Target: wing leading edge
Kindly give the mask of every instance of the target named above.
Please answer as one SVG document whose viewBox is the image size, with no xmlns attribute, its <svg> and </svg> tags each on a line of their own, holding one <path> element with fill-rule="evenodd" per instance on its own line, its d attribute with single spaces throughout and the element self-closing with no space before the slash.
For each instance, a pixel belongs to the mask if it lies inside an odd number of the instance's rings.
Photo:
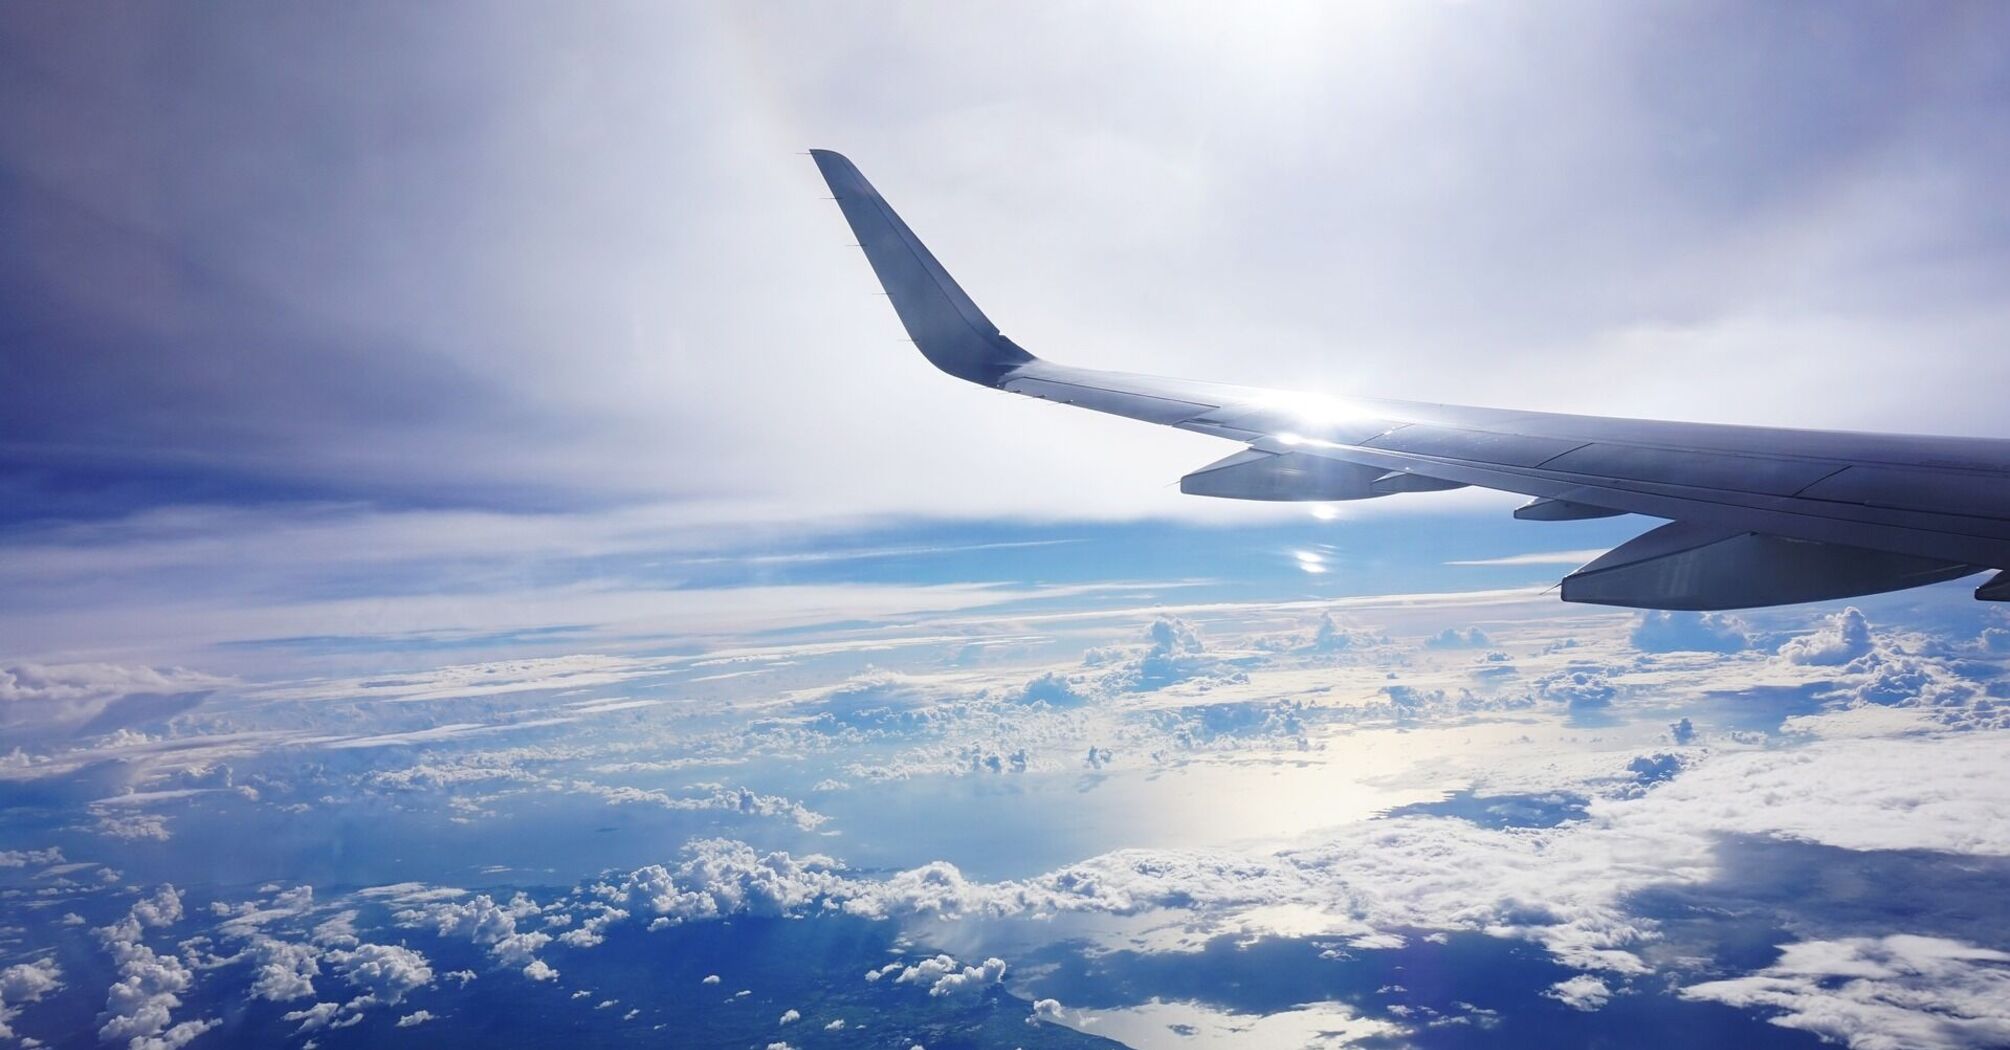
<svg viewBox="0 0 2010 1050">
<path fill-rule="evenodd" d="M 944 372 L 983 386 L 1237 441 L 1245 447 L 1180 479 L 1189 494 L 1253 500 L 1354 500 L 1471 485 L 1530 495 L 1516 518 L 1557 521 L 1634 513 L 1668 520 L 1564 578 L 1563 600 L 1656 609 L 1730 609 L 1794 603 L 1891 591 L 2010 566 L 2010 441 L 1780 429 L 1608 418 L 1355 398 L 1346 399 L 1070 367 L 1036 358 L 1000 332 L 849 160 L 828 150 L 811 153 L 904 327 L 924 356 Z M 2010 600 L 2010 573 L 2001 573 L 1976 591 L 1979 600 Z"/>
</svg>

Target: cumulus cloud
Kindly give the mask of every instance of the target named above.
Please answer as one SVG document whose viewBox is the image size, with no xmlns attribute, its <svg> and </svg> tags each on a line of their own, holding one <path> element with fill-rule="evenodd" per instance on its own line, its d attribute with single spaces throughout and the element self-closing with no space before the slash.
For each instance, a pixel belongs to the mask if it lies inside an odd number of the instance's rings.
<svg viewBox="0 0 2010 1050">
<path fill-rule="evenodd" d="M 1943 663 L 1912 656 L 1874 650 L 1846 664 L 1828 697 L 1850 704 L 1933 709 L 1942 722 L 1962 729 L 2001 725 L 2007 712 L 1998 710 L 1994 700 L 1979 697 L 1976 686 L 1953 675 Z"/>
<path fill-rule="evenodd" d="M 172 955 L 161 955 L 142 942 L 147 930 L 172 926 L 183 918 L 182 895 L 171 885 L 163 885 L 153 894 L 134 902 L 124 919 L 94 932 L 112 958 L 118 978 L 106 993 L 106 1006 L 99 1017 L 99 1037 L 106 1041 L 128 1041 L 134 1049 L 181 1046 L 219 1022 L 213 1020 L 173 1023 L 172 1012 L 183 1004 L 180 996 L 191 988 L 194 978 L 188 966 Z"/>
<path fill-rule="evenodd" d="M 940 954 L 912 964 L 892 963 L 867 973 L 866 978 L 871 983 L 890 977 L 893 984 L 913 984 L 926 988 L 930 997 L 946 999 L 972 998 L 981 995 L 985 989 L 1002 983 L 1007 964 L 994 956 L 975 966 L 962 966 L 950 955 Z"/>
<path fill-rule="evenodd" d="M 1053 672 L 1046 672 L 1029 681 L 1011 698 L 1018 702 L 1028 704 L 1041 704 L 1057 708 L 1079 707 L 1088 701 L 1088 697 L 1077 688 L 1077 683 L 1065 675 Z"/>
<path fill-rule="evenodd" d="M 1030 763 L 1030 755 L 1023 747 L 1007 752 L 980 745 L 967 745 L 956 750 L 957 758 L 971 773 L 1025 773 Z"/>
<path fill-rule="evenodd" d="M 312 980 L 320 974 L 319 949 L 311 944 L 290 943 L 262 936 L 255 939 L 248 950 L 257 968 L 249 991 L 250 997 L 278 1002 L 311 997 L 316 993 Z"/>
<path fill-rule="evenodd" d="M 1926 737 L 1821 739 L 1790 748 L 1720 753 L 1686 766 L 1680 775 L 1633 799 L 1594 799 L 1588 808 L 1596 819 L 1621 820 L 1628 829 L 1656 825 L 1664 833 L 1689 839 L 1724 832 L 1787 837 L 1857 850 L 1922 850 L 2010 857 L 2010 826 L 1997 816 L 2010 811 L 2010 780 L 2000 776 L 2002 743 L 1991 734 L 1944 733 Z"/>
<path fill-rule="evenodd" d="M 176 1050 L 187 1045 L 200 1035 L 221 1025 L 223 1019 L 213 1018 L 202 1020 L 190 1020 L 177 1023 L 155 1036 L 142 1039 L 136 1037 L 130 1045 L 130 1050 Z"/>
<path fill-rule="evenodd" d="M 1573 967 L 1633 974 L 1646 968 L 1635 949 L 1655 936 L 1652 924 L 1628 913 L 1626 895 L 1651 884 L 1708 878 L 1719 837 L 1726 832 L 1799 838 L 1856 849 L 1913 849 L 2010 854 L 2001 824 L 1976 817 L 2009 806 L 1994 739 L 1959 734 L 1920 740 L 1823 740 L 1787 750 L 1721 752 L 1681 769 L 1666 756 L 1639 758 L 1634 773 L 1657 781 L 1654 790 L 1591 800 L 1585 819 L 1550 828 L 1489 828 L 1451 819 L 1404 816 L 1342 827 L 1321 845 L 1264 856 L 1217 850 L 1125 850 L 1099 856 L 1024 880 L 990 883 L 969 881 L 952 863 L 936 862 L 878 879 L 853 878 L 822 859 L 809 863 L 733 843 L 711 842 L 677 870 L 645 869 L 601 891 L 640 911 L 706 919 L 739 912 L 798 914 L 832 908 L 867 917 L 1041 915 L 1077 911 L 1133 915 L 1166 909 L 1219 918 L 1241 910 L 1292 903 L 1355 918 L 1360 934 L 1399 929 L 1464 929 L 1536 940 Z M 1786 801 L 1759 807 L 1741 804 L 1754 796 Z"/>
<path fill-rule="evenodd" d="M 332 951 L 327 955 L 336 970 L 352 986 L 363 994 L 350 1005 L 351 1009 L 367 1003 L 394 1005 L 402 1001 L 406 995 L 432 983 L 433 972 L 426 958 L 416 950 L 400 945 L 365 943 L 353 949 Z"/>
<path fill-rule="evenodd" d="M 1340 624 L 1330 611 L 1322 613 L 1311 638 L 1304 647 L 1307 651 L 1329 653 L 1357 650 L 1387 644 L 1388 640 L 1385 636 L 1366 631 L 1351 629 Z"/>
<path fill-rule="evenodd" d="M 857 677 L 817 697 L 808 707 L 826 725 L 864 730 L 885 729 L 909 729 L 926 725 L 932 720 L 933 710 L 947 698 L 938 690 L 908 676 L 875 671 Z"/>
<path fill-rule="evenodd" d="M 798 858 L 779 852 L 762 855 L 743 842 L 703 838 L 685 845 L 685 859 L 675 866 L 653 865 L 635 870 L 619 880 L 597 884 L 591 891 L 602 899 L 673 923 L 717 918 L 735 914 L 779 916 L 842 893 L 847 882 L 829 858 L 814 855 Z"/>
<path fill-rule="evenodd" d="M 518 922 L 538 918 L 541 909 L 527 895 L 519 894 L 506 903 L 498 903 L 489 895 L 483 894 L 465 902 L 436 901 L 397 911 L 394 918 L 400 925 L 432 928 L 439 936 L 462 938 L 487 948 L 492 959 L 501 966 L 528 967 L 538 963 L 535 953 L 551 941 L 553 936 L 540 931 L 519 931 Z"/>
<path fill-rule="evenodd" d="M 333 1026 L 341 1012 L 342 1004 L 337 1002 L 319 1002 L 307 1008 L 286 1012 L 280 1019 L 291 1022 L 297 1022 L 296 1035 Z M 359 1023 L 362 1018 L 362 1014 L 353 1014 L 343 1026 Z"/>
<path fill-rule="evenodd" d="M 1721 653 L 1741 652 L 1750 647 L 1751 639 L 1742 621 L 1722 614 L 1675 611 L 1649 611 L 1641 614 L 1630 634 L 1631 644 L 1640 651 L 1658 653 L 1686 651 Z"/>
<path fill-rule="evenodd" d="M 629 912 L 602 904 L 593 909 L 592 913 L 576 928 L 559 935 L 559 941 L 571 947 L 580 948 L 595 947 L 604 942 L 606 930 L 611 926 L 628 918 Z M 547 921 L 562 917 L 554 914 Z M 569 922 L 571 915 L 562 915 Z"/>
<path fill-rule="evenodd" d="M 93 810 L 95 820 L 89 829 L 101 835 L 123 841 L 146 841 L 165 842 L 171 838 L 167 818 L 158 814 L 129 814 L 116 812 L 105 808 Z"/>
<path fill-rule="evenodd" d="M 52 958 L 47 957 L 13 965 L 0 970 L 0 1038 L 19 1038 L 12 1027 L 12 1023 L 20 1013 L 22 1004 L 32 1004 L 63 988 L 60 968 Z"/>
<path fill-rule="evenodd" d="M 1610 999 L 1612 991 L 1603 979 L 1585 973 L 1552 985 L 1544 994 L 1580 1011 L 1595 1011 L 1604 1006 Z"/>
<path fill-rule="evenodd" d="M 1612 975 L 1642 972 L 1657 926 L 1629 909 L 1629 894 L 1658 882 L 1707 879 L 1715 838 L 1726 831 L 1800 838 L 1858 848 L 1916 848 L 1985 853 L 2003 847 L 1985 814 L 2002 803 L 1982 780 L 1993 759 L 1986 739 L 1967 747 L 1943 735 L 1911 741 L 1815 740 L 1794 746 L 1688 754 L 1689 768 L 1670 756 L 1604 748 L 1586 817 L 1558 828 L 1493 828 L 1445 818 L 1409 814 L 1323 832 L 1320 846 L 1263 854 L 1201 850 L 1118 851 L 1023 879 L 980 883 L 941 861 L 886 875 L 854 873 L 828 857 L 767 853 L 729 839 L 695 841 L 676 861 L 602 879 L 547 907 L 521 894 L 505 902 L 419 886 L 385 887 L 371 897 L 402 904 L 396 920 L 486 947 L 495 962 L 537 980 L 557 977 L 537 953 L 556 937 L 575 948 L 591 948 L 617 923 L 675 924 L 738 915 L 806 915 L 831 910 L 875 918 L 1047 916 L 1070 911 L 1136 916 L 1159 910 L 1189 916 L 1194 930 L 1231 928 L 1234 917 L 1282 904 L 1346 918 L 1337 935 L 1362 944 L 1395 930 L 1459 929 L 1531 939 L 1592 979 L 1559 982 L 1552 996 L 1576 1008 L 1596 1007 L 1616 991 Z M 314 950 L 273 939 L 250 945 L 265 998 L 311 1000 L 326 971 L 358 983 L 360 997 L 378 994 L 350 976 L 349 962 L 391 946 L 359 944 L 353 924 L 340 931 L 344 943 L 314 965 Z M 1573 704 L 1609 702 L 1618 690 L 1600 669 L 1581 663 L 1536 683 L 1544 699 Z M 885 976 L 918 972 L 905 982 L 945 997 L 1001 979 L 984 964 L 948 968 L 937 960 L 920 960 Z M 1280 713 L 1271 704 L 1185 704 L 1177 717 L 1233 727 Z M 158 895 L 133 906 L 134 923 L 174 922 L 180 897 Z M 1887 649 L 1843 668 L 1839 684 L 1900 658 Z M 1633 781 L 1657 787 L 1632 798 L 1612 784 L 1629 757 Z M 272 911 L 312 904 L 311 895 L 289 890 L 259 906 Z M 385 978 L 385 1002 L 421 985 Z M 1189 645 L 1172 629 L 1164 635 L 1168 654 Z M 1139 720 L 1161 717 L 1168 705 L 1156 703 Z M 325 1018 L 323 1024 L 350 1023 L 351 1012 Z M 1363 674 L 1363 691 L 1384 679 Z M 1755 796 L 1784 802 L 1750 806 Z"/>
<path fill-rule="evenodd" d="M 1618 688 L 1599 670 L 1583 668 L 1569 668 L 1545 675 L 1535 681 L 1531 688 L 1534 695 L 1543 700 L 1563 703 L 1572 709 L 1586 709 L 1608 706 L 1618 694 Z"/>
<path fill-rule="evenodd" d="M 12 850 L 0 851 L 0 868 L 18 868 L 63 863 L 65 859 L 61 848 L 51 848 L 31 850 Z"/>
<path fill-rule="evenodd" d="M 1819 666 L 1843 665 L 1871 653 L 1874 643 L 1870 627 L 1862 612 L 1852 605 L 1833 615 L 1817 630 L 1789 640 L 1780 647 L 1777 654 L 1791 664 Z"/>
<path fill-rule="evenodd" d="M 1241 929 L 1236 917 L 1288 905 L 1342 918 L 1335 932 L 1361 943 L 1400 930 L 1464 930 L 1533 940 L 1590 979 L 1561 981 L 1549 994 L 1578 1009 L 1595 1008 L 1616 993 L 1612 977 L 1647 971 L 1642 947 L 1660 936 L 1656 924 L 1632 911 L 1629 901 L 1646 887 L 1711 879 L 1724 833 L 1796 838 L 1848 848 L 2010 854 L 2001 824 L 1976 817 L 2006 807 L 1998 747 L 1988 734 L 1943 734 L 1917 739 L 1818 739 L 1793 747 L 1698 754 L 1685 766 L 1668 755 L 1635 757 L 1631 782 L 1654 781 L 1654 789 L 1592 798 L 1583 818 L 1550 828 L 1492 827 L 1444 817 L 1403 815 L 1335 828 L 1318 844 L 1263 854 L 1205 849 L 1116 851 L 1020 880 L 981 883 L 940 861 L 882 876 L 854 874 L 827 857 L 766 853 L 730 840 L 700 840 L 674 865 L 653 865 L 588 885 L 564 908 L 582 928 L 596 919 L 674 924 L 743 915 L 800 916 L 832 911 L 879 919 L 1176 913 L 1196 929 Z M 488 899 L 427 903 L 400 913 L 401 919 L 497 946 L 522 935 L 518 919 L 558 912 L 521 897 L 504 906 Z M 942 997 L 967 995 L 1002 980 L 1002 964 L 966 965 L 940 956 L 875 969 L 871 979 L 916 986 Z"/>
<path fill-rule="evenodd" d="M 427 1010 L 422 1009 L 402 1016 L 397 1020 L 395 1027 L 402 1028 L 415 1027 L 437 1019 L 436 1015 Z"/>
<path fill-rule="evenodd" d="M 1626 769 L 1631 776 L 1633 783 L 1619 792 L 1624 797 L 1632 797 L 1644 790 L 1666 782 L 1677 776 L 1683 770 L 1683 762 L 1680 756 L 1670 754 L 1639 755 L 1628 762 Z"/>
<path fill-rule="evenodd" d="M 1154 690 L 1196 679 L 1246 680 L 1246 676 L 1209 654 L 1195 625 L 1179 617 L 1161 614 L 1146 629 L 1146 643 L 1142 648 L 1131 646 L 1104 647 L 1090 650 L 1083 659 L 1086 667 L 1100 669 L 1099 686 L 1107 692 L 1140 692 Z"/>
<path fill-rule="evenodd" d="M 1723 1003 L 1734 1007 L 1778 1011 L 1771 1023 L 1810 1032 L 1858 1050 L 1999 1046 L 2010 1044 L 2010 954 L 1937 937 L 1896 935 L 1881 937 L 1801 942 L 1785 946 L 1777 963 L 1748 976 L 1692 985 L 1680 990 L 1683 997 Z"/>
<path fill-rule="evenodd" d="M 1428 637 L 1423 643 L 1424 648 L 1434 650 L 1444 650 L 1470 648 L 1483 648 L 1492 644 L 1491 638 L 1484 631 L 1477 627 L 1472 627 L 1464 631 L 1448 627 L 1435 635 Z"/>
</svg>

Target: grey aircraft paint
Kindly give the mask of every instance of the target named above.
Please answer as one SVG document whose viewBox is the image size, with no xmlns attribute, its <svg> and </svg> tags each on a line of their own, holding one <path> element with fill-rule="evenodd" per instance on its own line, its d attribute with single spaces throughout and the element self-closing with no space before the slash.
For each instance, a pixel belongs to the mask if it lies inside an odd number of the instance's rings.
<svg viewBox="0 0 2010 1050">
<path fill-rule="evenodd" d="M 1472 485 L 1533 496 L 1517 517 L 1549 521 L 1634 513 L 1670 521 L 1606 554 L 1563 580 L 1563 600 L 1655 609 L 1727 609 L 1775 605 L 1892 591 L 2010 566 L 2010 440 L 1869 434 L 1622 419 L 1358 398 L 1347 399 L 1062 366 L 1033 356 L 1001 333 L 849 160 L 829 150 L 811 153 L 908 333 L 927 360 L 953 376 L 993 388 L 1238 441 L 1246 447 L 1181 479 L 1183 492 L 1255 500 L 1354 500 Z M 1982 600 L 2010 599 L 2010 572 L 1976 590 Z"/>
</svg>

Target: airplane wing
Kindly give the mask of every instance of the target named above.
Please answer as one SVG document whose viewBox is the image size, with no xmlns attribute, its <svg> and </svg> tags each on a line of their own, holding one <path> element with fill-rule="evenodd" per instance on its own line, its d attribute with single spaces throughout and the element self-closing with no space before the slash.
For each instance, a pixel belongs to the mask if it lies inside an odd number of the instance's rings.
<svg viewBox="0 0 2010 1050">
<path fill-rule="evenodd" d="M 1528 495 L 1516 518 L 1547 521 L 1638 514 L 1667 521 L 1585 565 L 1562 580 L 1562 600 L 1653 609 L 1712 610 L 1787 604 L 1884 592 L 2010 567 L 2010 441 L 1765 428 L 1608 418 L 1358 398 L 1340 398 L 1077 368 L 1037 358 L 1000 333 L 848 158 L 814 149 L 813 156 L 900 320 L 923 355 L 945 373 L 992 388 L 1224 438 L 1242 448 L 1181 478 L 1185 493 L 1237 499 L 1331 501 L 1476 486 Z M 2010 600 L 2010 572 L 2003 572 L 1976 590 L 1978 600 Z"/>
</svg>

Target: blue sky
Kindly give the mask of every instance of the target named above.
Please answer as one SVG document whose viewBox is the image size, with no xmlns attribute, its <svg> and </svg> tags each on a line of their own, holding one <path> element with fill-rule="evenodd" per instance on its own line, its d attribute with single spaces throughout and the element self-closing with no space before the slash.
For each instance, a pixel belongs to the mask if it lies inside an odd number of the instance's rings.
<svg viewBox="0 0 2010 1050">
<path fill-rule="evenodd" d="M 1514 522 L 1514 497 L 1457 491 L 1322 507 L 1184 498 L 1174 482 L 1230 445 L 956 384 L 912 352 L 803 149 L 845 151 L 1017 343 L 1064 363 L 1270 386 L 1603 414 L 1997 436 L 2010 320 L 2006 12 L 1995 6 L 1281 4 L 1250 11 L 1205 5 L 706 6 L 19 9 L 0 20 L 0 744 L 0 1036 L 35 1046 L 489 1044 L 501 1016 L 523 1040 L 812 1046 L 1533 1045 L 1702 1034 L 1739 1045 L 1986 1046 L 2010 1042 L 2009 800 L 2001 767 L 2010 624 L 1957 583 L 1860 601 L 1703 618 L 1563 606 L 1549 586 L 1649 521 Z"/>
</svg>

